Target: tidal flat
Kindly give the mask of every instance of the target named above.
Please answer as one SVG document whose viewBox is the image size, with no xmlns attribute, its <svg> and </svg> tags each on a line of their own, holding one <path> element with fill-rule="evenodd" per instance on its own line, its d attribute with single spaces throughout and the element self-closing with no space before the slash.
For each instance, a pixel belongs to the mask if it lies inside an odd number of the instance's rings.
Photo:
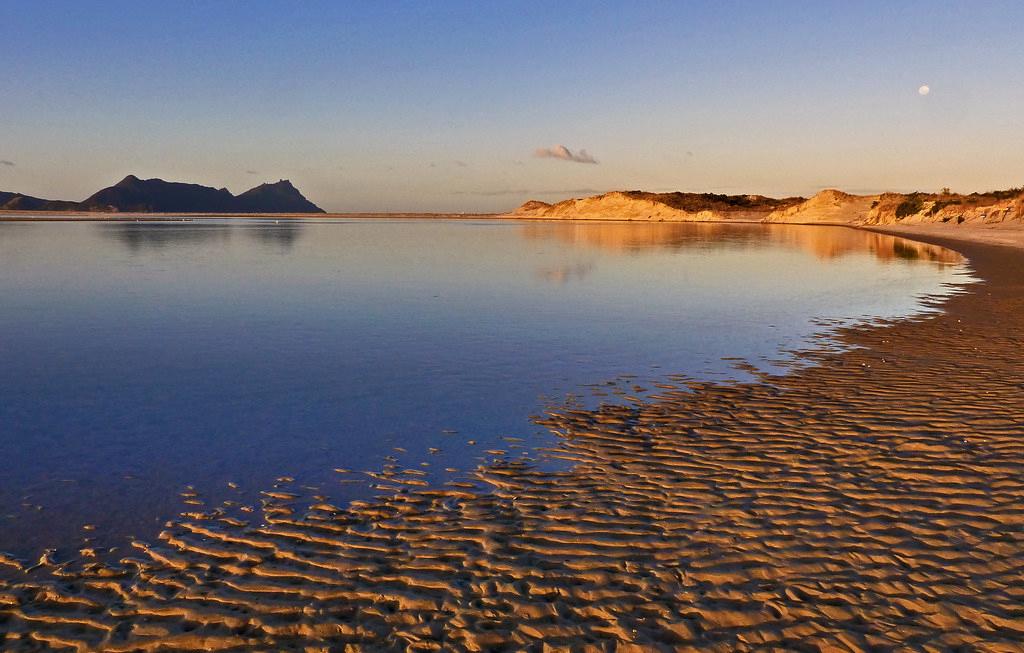
<svg viewBox="0 0 1024 653">
<path fill-rule="evenodd" d="M 120 553 L 132 538 L 150 538 L 167 521 L 199 500 L 253 506 L 280 477 L 291 477 L 337 504 L 372 496 L 372 488 L 334 470 L 376 471 L 387 462 L 418 468 L 434 486 L 460 477 L 498 450 L 553 445 L 557 440 L 529 417 L 566 402 L 588 407 L 641 395 L 674 374 L 704 381 L 749 378 L 741 363 L 772 370 L 793 351 L 818 343 L 834 324 L 915 314 L 969 278 L 959 255 L 949 250 L 845 228 L 807 228 L 777 225 L 562 224 L 496 220 L 316 220 L 238 219 L 82 222 L 0 222 L 0 551 L 31 560 L 46 548 Z"/>
<path fill-rule="evenodd" d="M 824 649 L 1016 647 L 1022 632 L 1019 582 L 1024 525 L 1020 416 L 1024 407 L 1021 336 L 1024 255 L 1018 250 L 978 244 L 879 240 L 895 262 L 949 256 L 943 245 L 964 253 L 972 280 L 928 301 L 928 309 L 845 323 L 828 330 L 828 342 L 807 341 L 780 367 L 741 364 L 743 374 L 723 378 L 667 372 L 640 391 L 589 405 L 549 402 L 532 423 L 547 434 L 547 442 L 525 457 L 497 448 L 459 479 L 428 483 L 420 469 L 389 460 L 374 473 L 374 493 L 340 506 L 288 476 L 267 484 L 250 514 L 235 515 L 215 501 L 203 501 L 173 518 L 152 538 L 138 537 L 117 561 L 47 556 L 33 563 L 5 557 L 7 570 L 0 594 L 0 624 L 5 648 L 31 650 L 46 646 L 88 650 L 344 650 L 541 650 L 545 647 L 585 650 L 754 650 L 788 646 Z M 559 237 L 633 242 L 647 237 L 634 230 L 626 238 L 562 230 Z M 534 455 L 566 463 L 558 466 L 535 465 Z"/>
</svg>

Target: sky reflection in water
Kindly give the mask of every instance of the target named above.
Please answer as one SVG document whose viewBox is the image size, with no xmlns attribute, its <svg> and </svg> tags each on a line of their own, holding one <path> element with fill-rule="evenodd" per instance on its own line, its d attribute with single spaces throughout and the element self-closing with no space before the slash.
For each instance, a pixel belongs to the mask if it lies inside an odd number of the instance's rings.
<svg viewBox="0 0 1024 653">
<path fill-rule="evenodd" d="M 182 507 L 177 493 L 188 483 L 215 501 L 236 496 L 226 483 L 237 483 L 245 501 L 286 474 L 341 501 L 367 491 L 361 486 L 339 484 L 333 468 L 378 469 L 390 454 L 406 467 L 429 461 L 428 472 L 472 468 L 486 449 L 509 447 L 500 436 L 544 437 L 527 416 L 624 373 L 650 378 L 674 372 L 715 379 L 737 375 L 723 357 L 741 357 L 759 364 L 807 344 L 817 318 L 891 317 L 917 310 L 915 297 L 967 278 L 957 256 L 948 250 L 842 228 L 743 225 L 412 221 L 206 221 L 172 223 L 0 224 L 0 549 L 22 553 L 44 546 L 80 542 L 83 524 L 96 524 L 100 543 L 128 534 L 148 537 Z"/>
</svg>

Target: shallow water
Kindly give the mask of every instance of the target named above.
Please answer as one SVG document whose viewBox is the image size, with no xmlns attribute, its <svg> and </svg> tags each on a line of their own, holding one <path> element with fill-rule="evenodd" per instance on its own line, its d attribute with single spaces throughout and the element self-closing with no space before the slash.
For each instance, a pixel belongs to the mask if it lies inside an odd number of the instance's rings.
<svg viewBox="0 0 1024 653">
<path fill-rule="evenodd" d="M 528 417 L 575 394 L 592 403 L 594 387 L 631 374 L 596 400 L 613 400 L 675 373 L 706 379 L 744 378 L 734 357 L 768 368 L 788 350 L 809 346 L 826 321 L 899 317 L 924 310 L 920 296 L 942 294 L 969 277 L 958 256 L 940 248 L 843 228 L 750 225 L 492 222 L 424 220 L 350 221 L 199 220 L 190 222 L 48 223 L 0 222 L 0 550 L 23 554 L 43 546 L 73 546 L 88 538 L 111 544 L 128 535 L 148 537 L 182 506 L 178 493 L 189 484 L 208 499 L 252 501 L 277 478 L 288 475 L 338 501 L 367 492 L 361 484 L 342 484 L 334 468 L 377 469 L 392 455 L 400 465 L 420 467 L 438 481 L 446 468 L 469 469 L 495 448 L 519 455 L 502 436 L 522 437 L 535 446 L 547 442 Z"/>
</svg>

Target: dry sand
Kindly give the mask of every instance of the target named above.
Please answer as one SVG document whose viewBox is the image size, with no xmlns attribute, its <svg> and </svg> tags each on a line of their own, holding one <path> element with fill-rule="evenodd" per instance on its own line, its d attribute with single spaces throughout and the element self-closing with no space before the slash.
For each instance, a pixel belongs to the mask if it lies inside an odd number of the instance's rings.
<svg viewBox="0 0 1024 653">
<path fill-rule="evenodd" d="M 416 474 L 387 470 L 382 477 L 396 490 L 343 511 L 324 505 L 303 514 L 288 512 L 293 496 L 277 489 L 248 524 L 210 514 L 184 516 L 119 564 L 63 567 L 48 562 L 0 586 L 0 648 L 19 651 L 55 647 L 108 650 L 562 650 L 1024 650 L 1024 253 L 1010 248 L 960 243 L 982 282 L 949 299 L 942 314 L 840 331 L 837 337 L 851 349 L 808 352 L 816 365 L 742 384 L 680 383 L 643 402 L 593 411 L 560 408 L 540 421 L 561 439 L 555 454 L 576 462 L 570 471 L 551 474 L 513 463 L 489 465 L 477 472 L 491 492 L 464 487 L 424 488 Z"/>
</svg>

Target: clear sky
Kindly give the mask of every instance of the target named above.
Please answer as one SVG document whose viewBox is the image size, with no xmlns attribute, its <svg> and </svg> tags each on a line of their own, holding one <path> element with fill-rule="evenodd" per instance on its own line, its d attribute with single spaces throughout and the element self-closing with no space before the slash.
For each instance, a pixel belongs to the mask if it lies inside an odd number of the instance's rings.
<svg viewBox="0 0 1024 653">
<path fill-rule="evenodd" d="M 80 199 L 128 174 L 226 186 L 236 193 L 264 181 L 289 178 L 313 201 L 332 211 L 485 211 L 509 209 L 529 198 L 553 200 L 621 188 L 806 195 L 832 185 L 856 192 L 951 188 L 966 191 L 1024 185 L 1024 2 L 1010 2 L 528 2 L 63 2 L 0 0 L 0 189 L 50 198 Z"/>
</svg>

